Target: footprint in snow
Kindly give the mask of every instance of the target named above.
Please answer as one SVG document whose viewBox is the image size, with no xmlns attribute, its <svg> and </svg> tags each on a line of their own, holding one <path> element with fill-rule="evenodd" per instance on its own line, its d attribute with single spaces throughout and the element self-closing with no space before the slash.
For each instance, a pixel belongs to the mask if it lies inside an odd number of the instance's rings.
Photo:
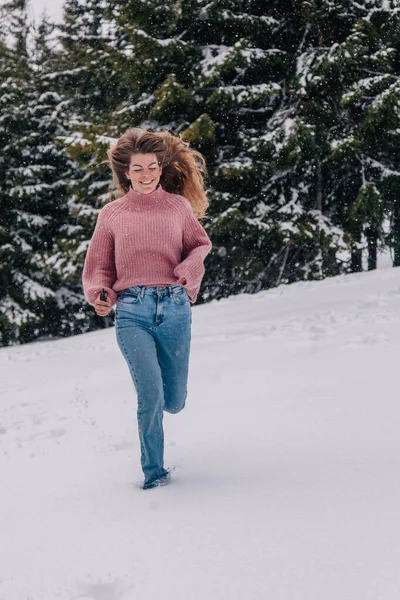
<svg viewBox="0 0 400 600">
<path fill-rule="evenodd" d="M 75 600 L 124 600 L 127 598 L 126 593 L 126 586 L 117 580 L 109 583 L 102 582 L 81 584 L 78 587 L 79 595 L 75 597 Z"/>
<path fill-rule="evenodd" d="M 64 435 L 65 435 L 66 431 L 65 429 L 55 429 L 49 432 L 49 437 L 60 437 Z"/>
<path fill-rule="evenodd" d="M 116 451 L 120 451 L 123 450 L 128 449 L 134 446 L 134 443 L 129 441 L 121 441 L 123 442 L 116 443 L 111 446 L 112 449 Z"/>
</svg>

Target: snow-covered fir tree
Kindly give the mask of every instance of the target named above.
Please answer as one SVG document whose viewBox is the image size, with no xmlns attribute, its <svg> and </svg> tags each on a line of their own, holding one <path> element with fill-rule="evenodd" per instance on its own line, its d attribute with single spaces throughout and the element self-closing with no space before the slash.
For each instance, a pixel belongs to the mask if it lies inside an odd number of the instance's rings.
<svg viewBox="0 0 400 600">
<path fill-rule="evenodd" d="M 56 52 L 52 76 L 55 87 L 66 101 L 66 113 L 68 117 L 65 122 L 64 145 L 75 164 L 75 171 L 70 180 L 70 197 L 68 203 L 73 235 L 65 238 L 64 273 L 68 280 L 81 290 L 81 275 L 86 253 L 98 213 L 104 204 L 111 199 L 111 173 L 106 160 L 106 150 L 112 140 L 110 129 L 110 115 L 128 93 L 128 89 L 121 74 L 120 56 L 114 46 L 112 24 L 105 20 L 105 11 L 110 3 L 96 0 L 67 0 L 64 6 L 64 17 L 59 38 L 61 46 Z M 83 298 L 82 312 L 85 316 L 81 326 L 90 329 L 112 325 L 112 315 L 105 319 L 98 318 Z"/>
<path fill-rule="evenodd" d="M 296 258 L 298 251 L 287 253 L 293 245 L 293 236 L 303 236 L 308 244 L 312 235 L 302 232 L 306 227 L 304 214 L 299 227 L 293 223 L 298 217 L 298 203 L 289 186 L 285 193 L 276 194 L 271 185 L 279 168 L 274 151 L 283 142 L 279 139 L 273 140 L 269 129 L 276 129 L 282 124 L 287 127 L 294 109 L 287 90 L 293 49 L 301 43 L 302 33 L 298 27 L 300 20 L 290 3 L 234 0 L 200 0 L 174 4 L 174 9 L 166 14 L 163 2 L 131 2 L 127 11 L 125 4 L 116 2 L 114 12 L 122 39 L 119 48 L 133 57 L 135 81 L 139 81 L 137 93 L 118 110 L 126 118 L 121 125 L 126 126 L 128 121 L 144 126 L 169 128 L 183 136 L 206 156 L 209 167 L 209 192 L 211 204 L 205 225 L 213 240 L 213 251 L 207 259 L 207 269 L 203 287 L 204 298 L 225 296 L 238 291 L 254 291 L 288 280 L 288 273 L 297 278 L 303 277 L 314 257 Z M 301 263 L 302 269 L 293 275 L 295 263 Z"/>
<path fill-rule="evenodd" d="M 39 127 L 49 153 L 58 157 L 57 178 L 54 182 L 54 189 L 59 188 L 63 206 L 63 218 L 53 240 L 54 244 L 52 252 L 46 260 L 57 284 L 57 296 L 59 300 L 59 312 L 58 329 L 59 335 L 82 332 L 99 326 L 99 321 L 87 305 L 82 292 L 81 277 L 81 265 L 86 248 L 82 246 L 80 239 L 84 226 L 77 217 L 76 194 L 77 182 L 82 180 L 86 175 L 73 156 L 74 152 L 68 143 L 73 112 L 72 101 L 57 84 L 59 61 L 58 43 L 54 35 L 54 24 L 48 24 L 44 19 L 37 30 L 35 49 L 32 58 L 36 94 L 39 99 L 39 104 L 36 108 L 36 114 L 40 116 Z"/>
<path fill-rule="evenodd" d="M 368 268 L 376 268 L 378 243 L 384 241 L 383 221 L 392 220 L 392 235 L 395 227 L 399 179 L 398 159 L 395 150 L 399 142 L 398 102 L 399 24 L 399 12 L 393 3 L 377 0 L 368 0 L 356 3 L 349 1 L 310 2 L 302 15 L 305 25 L 301 51 L 296 58 L 297 82 L 294 96 L 297 100 L 295 125 L 287 145 L 301 147 L 303 140 L 308 140 L 309 156 L 305 156 L 307 179 L 315 182 L 307 189 L 321 213 L 344 233 L 344 240 L 350 251 L 350 260 L 344 263 L 343 267 L 352 271 L 363 270 L 362 253 L 365 246 L 368 250 Z M 331 254 L 330 258 L 339 263 L 338 257 Z"/>
<path fill-rule="evenodd" d="M 282 283 L 363 269 L 367 256 L 369 269 L 376 268 L 378 246 L 390 245 L 396 265 L 400 264 L 399 147 L 399 9 L 397 0 L 310 0 L 293 3 L 288 0 L 173 0 L 166 5 L 165 0 L 66 0 L 59 45 L 50 48 L 50 27 L 43 23 L 33 55 L 29 56 L 26 46 L 27 29 L 24 0 L 11 0 L 2 4 L 3 36 L 0 40 L 0 140 L 4 149 L 0 157 L 0 238 L 1 266 L 0 317 L 1 345 L 48 335 L 63 335 L 112 324 L 112 319 L 99 320 L 82 298 L 81 273 L 85 255 L 99 209 L 110 199 L 111 175 L 105 152 L 110 142 L 131 126 L 173 130 L 205 155 L 209 169 L 208 186 L 211 205 L 203 223 L 213 240 L 213 251 L 207 258 L 200 301 L 245 291 L 253 292 Z"/>
<path fill-rule="evenodd" d="M 370 269 L 376 262 L 376 246 L 382 235 L 383 206 L 387 204 L 381 196 L 383 189 L 358 157 L 350 161 L 344 151 L 351 127 L 357 129 L 364 142 L 363 126 L 348 111 L 349 92 L 365 79 L 372 64 L 379 71 L 377 52 L 386 57 L 383 72 L 391 74 L 394 93 L 398 12 L 390 3 L 379 0 L 360 2 L 265 2 L 233 0 L 173 3 L 167 15 L 164 2 L 115 2 L 113 10 L 120 52 L 132 60 L 131 74 L 137 88 L 117 111 L 121 130 L 130 125 L 168 128 L 180 133 L 205 154 L 208 160 L 211 205 L 206 226 L 213 240 L 214 248 L 208 259 L 204 288 L 208 297 L 227 295 L 238 290 L 253 291 L 279 283 L 324 276 L 361 268 L 362 243 L 368 240 Z M 361 41 L 363 29 L 370 32 L 367 46 Z M 387 171 L 383 161 L 385 178 L 395 173 L 393 166 Z M 392 140 L 395 130 L 395 113 L 392 109 Z"/>
<path fill-rule="evenodd" d="M 10 2 L 7 8 L 3 7 L 3 16 L 8 24 L 2 45 L 2 63 L 0 73 L 0 135 L 2 151 L 1 156 L 1 238 L 0 242 L 1 262 L 0 316 L 1 322 L 0 334 L 2 345 L 25 339 L 24 330 L 36 327 L 40 322 L 40 313 L 43 306 L 51 295 L 41 264 L 41 250 L 47 239 L 41 232 L 50 225 L 45 203 L 39 203 L 39 199 L 35 169 L 32 163 L 32 153 L 36 152 L 32 137 L 34 120 L 31 105 L 34 93 L 27 49 L 28 28 L 24 3 L 14 4 Z"/>
<path fill-rule="evenodd" d="M 339 159 L 344 149 L 344 159 L 352 168 L 351 181 L 357 181 L 353 202 L 349 206 L 346 217 L 351 230 L 356 230 L 359 237 L 360 232 L 368 250 L 368 268 L 376 268 L 378 244 L 387 245 L 393 249 L 394 266 L 400 266 L 400 162 L 398 150 L 400 143 L 400 113 L 399 109 L 400 87 L 400 8 L 397 2 L 370 1 L 356 7 L 361 13 L 350 34 L 342 46 L 332 47 L 331 58 L 336 72 L 343 68 L 343 92 L 340 99 L 340 107 L 343 114 L 341 136 L 333 142 Z M 384 230 L 383 223 L 389 223 L 389 232 Z"/>
<path fill-rule="evenodd" d="M 63 103 L 57 93 L 52 91 L 44 75 L 48 54 L 46 24 L 42 25 L 37 37 L 31 32 L 24 3 L 18 1 L 18 6 L 12 6 L 9 23 L 6 66 L 0 73 L 2 164 L 3 173 L 1 195 L 2 229 L 1 233 L 2 279 L 5 283 L 0 290 L 1 345 L 80 332 L 82 293 L 69 288 L 59 269 L 61 242 L 68 224 L 68 209 L 67 205 L 69 182 L 72 172 L 71 160 L 57 137 L 61 132 Z M 32 51 L 28 53 L 28 40 Z"/>
</svg>

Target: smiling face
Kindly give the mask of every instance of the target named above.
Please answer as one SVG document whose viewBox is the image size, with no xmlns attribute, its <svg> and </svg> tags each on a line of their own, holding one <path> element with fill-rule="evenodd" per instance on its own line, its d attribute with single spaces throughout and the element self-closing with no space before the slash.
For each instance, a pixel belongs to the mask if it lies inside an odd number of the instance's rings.
<svg viewBox="0 0 400 600">
<path fill-rule="evenodd" d="M 143 194 L 149 194 L 155 190 L 159 182 L 162 172 L 162 168 L 160 167 L 155 154 L 132 154 L 129 169 L 126 173 L 126 177 L 130 180 L 134 191 Z"/>
</svg>

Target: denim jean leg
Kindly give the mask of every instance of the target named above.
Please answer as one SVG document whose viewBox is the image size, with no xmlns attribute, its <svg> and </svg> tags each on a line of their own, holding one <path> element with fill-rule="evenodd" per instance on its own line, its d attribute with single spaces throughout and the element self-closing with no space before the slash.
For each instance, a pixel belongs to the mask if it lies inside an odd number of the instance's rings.
<svg viewBox="0 0 400 600">
<path fill-rule="evenodd" d="M 182 296 L 179 296 L 180 303 L 175 303 L 171 296 L 165 299 L 165 318 L 157 330 L 155 337 L 159 362 L 161 370 L 164 390 L 164 410 L 170 413 L 179 413 L 184 407 L 186 402 L 191 338 L 191 310 L 188 299 L 182 303 Z"/>
<path fill-rule="evenodd" d="M 156 345 L 153 335 L 143 324 L 144 311 L 142 305 L 141 324 L 134 316 L 134 312 L 131 313 L 131 319 L 127 307 L 118 308 L 116 329 L 118 344 L 128 364 L 137 393 L 138 405 L 137 415 L 138 419 L 138 427 L 141 450 L 141 463 L 146 482 L 164 473 L 164 464 L 163 404 L 164 400 L 163 384 L 160 366 L 158 361 Z"/>
</svg>

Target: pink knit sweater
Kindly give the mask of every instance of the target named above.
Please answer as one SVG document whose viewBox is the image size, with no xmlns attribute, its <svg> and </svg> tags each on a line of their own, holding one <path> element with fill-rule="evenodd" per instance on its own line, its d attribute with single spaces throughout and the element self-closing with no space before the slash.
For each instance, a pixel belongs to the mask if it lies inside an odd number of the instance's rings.
<svg viewBox="0 0 400 600">
<path fill-rule="evenodd" d="M 116 302 L 118 292 L 134 285 L 157 286 L 174 286 L 182 276 L 188 281 L 184 286 L 192 303 L 196 301 L 204 271 L 203 263 L 212 246 L 209 238 L 196 217 L 188 200 L 182 196 L 168 193 L 160 186 L 151 194 L 139 194 L 130 189 L 126 195 L 104 206 L 99 214 L 95 230 L 87 252 L 83 273 L 83 285 L 85 295 L 89 303 L 93 305 L 102 288 L 106 289 L 113 304 Z"/>
</svg>

